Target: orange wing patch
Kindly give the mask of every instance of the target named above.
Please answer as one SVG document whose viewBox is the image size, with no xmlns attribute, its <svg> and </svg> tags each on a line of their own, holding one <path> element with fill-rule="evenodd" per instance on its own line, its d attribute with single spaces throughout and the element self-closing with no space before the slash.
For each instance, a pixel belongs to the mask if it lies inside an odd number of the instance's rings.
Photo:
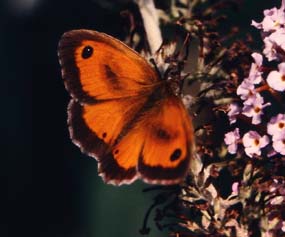
<svg viewBox="0 0 285 237">
<path fill-rule="evenodd" d="M 174 168 L 184 159 L 189 155 L 187 150 L 189 137 L 185 129 L 187 124 L 187 119 L 185 122 L 183 114 L 185 109 L 180 107 L 180 102 L 173 98 L 168 98 L 158 107 L 153 108 L 148 114 L 144 122 L 146 125 L 140 125 L 149 128 L 144 130 L 146 130 L 146 135 L 144 147 L 142 155 L 144 163 L 151 167 L 160 166 L 163 168 Z M 192 134 L 191 129 L 188 134 Z M 161 157 L 165 157 L 162 160 Z"/>
<path fill-rule="evenodd" d="M 118 144 L 113 147 L 112 152 L 113 155 L 118 165 L 128 169 L 128 168 L 133 167 L 137 167 L 138 162 L 138 158 L 141 152 L 143 145 L 144 139 L 143 135 L 145 134 L 140 131 L 141 130 L 131 130 Z"/>
<path fill-rule="evenodd" d="M 63 35 L 59 44 L 59 56 L 62 69 L 62 73 L 66 87 L 73 97 L 83 102 L 92 102 L 100 100 L 113 99 L 141 95 L 152 89 L 155 83 L 158 82 L 158 76 L 146 61 L 146 60 L 129 47 L 112 37 L 98 32 L 86 30 L 75 30 L 66 33 Z"/>
<path fill-rule="evenodd" d="M 138 108 L 132 106 L 129 101 L 115 100 L 109 100 L 111 101 L 106 101 L 94 104 L 89 105 L 87 104 L 83 106 L 83 119 L 88 128 L 93 132 L 101 139 L 111 147 L 115 142 L 121 132 L 126 124 L 130 121 L 136 112 L 137 112 Z M 137 103 L 142 103 L 145 101 L 143 100 L 140 102 Z"/>
<path fill-rule="evenodd" d="M 143 180 L 149 183 L 172 184 L 180 182 L 185 176 L 189 170 L 189 163 L 191 158 L 192 158 L 194 146 L 194 135 L 192 124 L 188 114 L 184 106 L 179 98 L 173 95 L 162 100 L 159 106 L 155 107 L 149 111 L 141 125 L 145 129 L 146 133 L 144 146 L 139 161 L 137 169 Z"/>
<path fill-rule="evenodd" d="M 137 164 L 137 156 L 128 156 L 126 152 L 122 149 L 119 154 L 115 147 L 119 138 L 126 126 L 134 117 L 144 100 L 136 101 L 138 102 L 127 106 L 125 105 L 131 101 L 120 101 L 116 100 L 106 101 L 91 105 L 81 105 L 73 99 L 69 106 L 68 120 L 71 137 L 74 143 L 78 145 L 83 152 L 97 159 L 98 161 L 99 171 L 106 182 L 117 184 L 129 183 L 137 178 L 136 166 Z M 125 151 L 133 153 L 133 149 L 129 146 Z M 123 155 L 123 159 L 118 158 L 122 153 Z"/>
<path fill-rule="evenodd" d="M 135 165 L 136 160 L 136 168 L 142 179 L 149 183 L 172 184 L 180 182 L 185 176 L 188 170 L 190 161 L 193 151 L 193 146 L 194 140 L 193 135 L 193 131 L 188 114 L 181 101 L 176 96 L 171 96 L 157 102 L 153 107 L 142 114 L 129 132 L 122 138 L 118 144 L 114 146 L 113 151 L 114 156 L 117 162 L 124 166 Z"/>
</svg>

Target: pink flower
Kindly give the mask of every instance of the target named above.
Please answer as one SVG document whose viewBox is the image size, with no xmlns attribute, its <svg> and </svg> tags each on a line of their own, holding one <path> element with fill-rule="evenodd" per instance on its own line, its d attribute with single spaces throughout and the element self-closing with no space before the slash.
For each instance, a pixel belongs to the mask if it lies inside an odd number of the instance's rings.
<svg viewBox="0 0 285 237">
<path fill-rule="evenodd" d="M 240 96 L 242 100 L 246 100 L 255 96 L 255 93 L 256 95 L 254 84 L 248 79 L 246 79 L 238 86 L 237 91 L 237 95 L 239 95 Z"/>
<path fill-rule="evenodd" d="M 249 132 L 243 135 L 242 141 L 245 148 L 245 152 L 248 156 L 252 158 L 254 154 L 255 155 L 261 155 L 261 148 L 264 148 L 269 142 L 268 136 L 265 135 L 261 137 L 257 132 L 253 131 L 249 131 Z"/>
<path fill-rule="evenodd" d="M 224 141 L 227 146 L 228 144 L 228 152 L 231 154 L 235 154 L 237 151 L 237 145 L 240 138 L 239 129 L 240 128 L 235 128 L 235 130 L 227 133 L 225 135 Z"/>
<path fill-rule="evenodd" d="M 264 16 L 265 16 L 262 22 L 258 23 L 254 21 L 252 21 L 252 25 L 259 29 L 261 29 L 265 32 L 270 32 L 275 31 L 283 27 L 284 27 L 285 21 L 285 15 L 284 10 L 285 6 L 284 5 L 284 1 L 283 1 L 281 6 L 279 10 L 275 7 L 271 9 L 264 10 Z"/>
<path fill-rule="evenodd" d="M 268 124 L 267 125 L 267 133 L 271 135 L 272 135 L 272 139 L 273 143 L 272 145 L 274 150 L 278 153 L 285 155 L 285 114 L 279 114 L 276 116 L 271 118 Z"/>
<path fill-rule="evenodd" d="M 272 33 L 269 37 L 270 41 L 274 43 L 282 49 L 285 50 L 285 30 L 283 29 Z"/>
<path fill-rule="evenodd" d="M 268 36 L 263 39 L 265 46 L 264 50 L 263 51 L 264 54 L 267 58 L 270 61 L 282 58 L 282 56 L 280 53 L 280 51 L 285 51 L 285 30 L 284 29 L 274 32 Z"/>
<path fill-rule="evenodd" d="M 264 11 L 264 19 L 259 23 L 252 21 L 252 25 L 257 28 L 262 30 L 262 35 L 265 46 L 263 52 L 269 61 L 280 59 L 282 55 L 281 56 L 280 51 L 285 51 L 285 5 L 284 0 L 283 0 L 280 9 L 275 8 L 269 9 Z"/>
<path fill-rule="evenodd" d="M 279 114 L 276 116 L 272 117 L 267 125 L 267 133 L 272 136 L 273 136 L 273 140 L 277 140 L 282 138 L 285 134 L 285 114 Z"/>
<path fill-rule="evenodd" d="M 236 103 L 231 103 L 233 104 L 230 104 L 229 108 L 229 112 L 227 114 L 229 118 L 230 124 L 232 124 L 236 122 L 236 117 L 239 113 L 240 114 L 241 109 L 240 108 Z"/>
<path fill-rule="evenodd" d="M 261 54 L 257 53 L 254 53 L 250 56 L 252 56 L 255 62 L 251 64 L 251 68 L 249 73 L 249 77 L 247 79 L 253 84 L 259 84 L 262 80 L 262 73 L 261 68 L 263 60 L 263 58 Z"/>
<path fill-rule="evenodd" d="M 275 90 L 280 91 L 284 91 L 285 89 L 285 63 L 280 63 L 278 66 L 279 71 L 271 71 L 268 76 L 266 80 L 267 80 L 268 85 Z M 284 37 L 285 39 L 285 36 Z"/>
<path fill-rule="evenodd" d="M 281 51 L 285 51 L 285 30 L 283 29 L 275 32 L 274 32 L 268 36 L 267 36 L 263 39 L 265 46 L 264 50 L 263 51 L 264 54 L 267 58 L 270 61 L 282 58 L 282 54 L 280 54 Z"/>
<path fill-rule="evenodd" d="M 275 151 L 281 154 L 281 155 L 285 155 L 285 134 L 282 138 L 273 140 L 273 145 L 272 145 Z"/>
<path fill-rule="evenodd" d="M 264 41 L 265 47 L 263 51 L 263 53 L 266 57 L 268 60 L 269 61 L 275 60 L 279 58 L 279 56 L 277 52 L 277 47 L 275 43 L 271 41 L 269 37 L 265 37 L 263 41 Z"/>
<path fill-rule="evenodd" d="M 268 103 L 264 104 L 264 100 L 262 96 L 260 94 L 256 94 L 256 96 L 254 100 L 244 102 L 244 106 L 242 110 L 243 112 L 241 113 L 248 117 L 252 117 L 252 124 L 256 124 L 254 125 L 261 123 L 261 117 L 263 114 L 263 108 L 267 107 L 268 106 L 272 104 L 270 103 Z"/>
</svg>

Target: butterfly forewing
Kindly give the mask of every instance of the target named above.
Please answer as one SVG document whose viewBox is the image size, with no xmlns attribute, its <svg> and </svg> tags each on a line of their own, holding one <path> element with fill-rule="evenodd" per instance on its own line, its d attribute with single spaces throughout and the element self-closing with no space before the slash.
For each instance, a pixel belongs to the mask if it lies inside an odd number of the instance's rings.
<svg viewBox="0 0 285 237">
<path fill-rule="evenodd" d="M 115 159 L 114 155 L 116 152 L 112 148 L 116 142 L 116 140 L 123 128 L 122 128 L 126 121 L 124 118 L 130 116 L 129 112 L 131 112 L 132 108 L 128 108 L 129 110 L 124 113 L 117 113 L 120 111 L 115 107 L 116 101 L 106 101 L 92 105 L 82 105 L 74 100 L 71 100 L 68 111 L 68 119 L 70 134 L 74 143 L 80 147 L 83 152 L 97 159 L 98 161 L 99 172 L 108 183 L 118 184 L 129 183 L 135 180 L 137 176 L 136 165 L 132 163 L 137 161 L 135 157 L 128 165 L 122 165 Z M 104 106 L 108 107 L 113 109 L 101 111 Z"/>
<path fill-rule="evenodd" d="M 112 37 L 105 34 L 87 30 L 75 30 L 65 33 L 62 37 L 59 43 L 59 51 L 58 49 L 59 58 L 62 69 L 62 73 L 66 88 L 74 98 L 84 102 L 94 102 L 94 101 L 127 97 L 140 95 L 146 93 L 151 90 L 152 85 L 158 81 L 158 76 L 145 60 L 129 47 Z"/>
</svg>

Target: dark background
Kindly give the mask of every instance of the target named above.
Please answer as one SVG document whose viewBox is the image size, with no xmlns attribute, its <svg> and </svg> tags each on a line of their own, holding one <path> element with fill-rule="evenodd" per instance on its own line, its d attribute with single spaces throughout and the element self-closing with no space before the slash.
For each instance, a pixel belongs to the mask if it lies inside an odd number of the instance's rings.
<svg viewBox="0 0 285 237">
<path fill-rule="evenodd" d="M 8 201 L 7 216 L 3 216 L 9 223 L 9 236 L 71 237 L 113 237 L 117 236 L 128 237 L 140 236 L 138 232 L 141 226 L 145 212 L 151 203 L 153 195 L 142 193 L 142 189 L 148 185 L 137 182 L 129 186 L 116 187 L 104 184 L 97 174 L 97 164 L 95 160 L 80 153 L 79 149 L 70 141 L 66 123 L 66 109 L 69 99 L 69 95 L 65 90 L 61 79 L 60 68 L 57 57 L 57 45 L 61 35 L 67 30 L 82 28 L 96 29 L 120 38 L 124 36 L 124 23 L 119 12 L 124 9 L 127 1 L 63 0 L 59 1 L 43 0 L 2 0 L 0 4 L 1 16 L 0 20 L 1 84 L 1 135 L 1 148 L 3 144 L 1 171 L 8 180 Z M 251 19 L 261 20 L 263 9 L 281 5 L 279 1 L 253 0 L 245 0 L 241 12 L 232 15 L 231 21 L 236 21 L 241 27 L 241 35 L 252 30 L 256 40 L 260 41 L 259 33 L 250 26 Z M 153 228 L 149 236 L 166 236 L 166 233 L 162 233 Z M 0 236 L 8 236 L 6 221 L 0 231 Z M 20 2 L 29 2 L 34 4 L 28 5 Z"/>
</svg>

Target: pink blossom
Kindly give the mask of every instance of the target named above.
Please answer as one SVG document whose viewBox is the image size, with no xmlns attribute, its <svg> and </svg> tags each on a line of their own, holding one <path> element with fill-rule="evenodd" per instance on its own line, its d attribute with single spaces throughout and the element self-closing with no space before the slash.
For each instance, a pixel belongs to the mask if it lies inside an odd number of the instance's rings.
<svg viewBox="0 0 285 237">
<path fill-rule="evenodd" d="M 227 133 L 225 135 L 224 141 L 227 146 L 228 144 L 228 152 L 231 154 L 235 154 L 237 151 L 237 145 L 239 141 L 240 137 L 239 130 L 239 128 L 235 128 L 235 130 Z"/>
<path fill-rule="evenodd" d="M 285 89 L 285 63 L 280 63 L 278 66 L 279 71 L 271 71 L 268 76 L 266 80 L 267 80 L 268 85 L 275 90 L 280 91 L 284 91 Z M 285 36 L 284 37 L 285 39 Z"/>
<path fill-rule="evenodd" d="M 265 37 L 263 41 L 265 45 L 265 49 L 264 47 L 263 54 L 265 55 L 269 62 L 270 61 L 275 60 L 279 58 L 278 52 L 277 51 L 277 47 L 275 43 L 271 41 L 269 37 Z"/>
<path fill-rule="evenodd" d="M 283 27 L 285 23 L 285 15 L 284 10 L 285 6 L 284 5 L 284 0 L 280 9 L 278 9 L 275 7 L 271 9 L 268 9 L 264 10 L 264 16 L 265 16 L 262 22 L 258 23 L 254 21 L 252 21 L 252 25 L 259 29 L 261 29 L 265 32 L 270 32 L 275 31 Z"/>
<path fill-rule="evenodd" d="M 285 115 L 279 114 L 277 116 L 271 119 L 267 126 L 267 130 L 268 134 L 272 135 L 272 146 L 275 152 L 280 154 L 285 155 Z"/>
<path fill-rule="evenodd" d="M 264 50 L 263 51 L 264 54 L 267 58 L 270 61 L 282 58 L 282 54 L 280 54 L 280 51 L 285 51 L 285 29 L 284 29 L 274 32 L 268 36 L 267 36 L 263 39 L 265 46 Z"/>
<path fill-rule="evenodd" d="M 256 131 L 250 131 L 243 135 L 242 141 L 245 148 L 245 152 L 249 157 L 253 157 L 253 155 L 261 155 L 261 148 L 265 147 L 269 142 L 269 140 L 268 136 L 265 135 L 261 137 Z"/>
<path fill-rule="evenodd" d="M 261 68 L 263 60 L 263 58 L 261 54 L 257 53 L 254 53 L 250 56 L 252 56 L 255 62 L 251 64 L 250 72 L 249 73 L 249 77 L 247 79 L 253 84 L 259 84 L 262 80 L 262 73 Z"/>
<path fill-rule="evenodd" d="M 229 108 L 229 112 L 227 114 L 229 118 L 230 124 L 232 124 L 236 122 L 236 117 L 239 113 L 240 114 L 241 109 L 240 108 L 238 105 L 239 104 L 233 103 L 231 104 L 230 104 Z"/>
<path fill-rule="evenodd" d="M 267 133 L 272 136 L 273 136 L 273 140 L 277 140 L 282 138 L 285 134 L 285 114 L 279 114 L 276 116 L 272 117 L 267 125 Z"/>
<path fill-rule="evenodd" d="M 264 54 L 267 58 L 270 61 L 282 58 L 282 56 L 280 53 L 280 51 L 285 51 L 285 29 L 284 29 L 274 32 L 268 36 L 267 36 L 263 39 L 265 46 L 264 50 L 263 51 Z"/>
<path fill-rule="evenodd" d="M 240 96 L 242 100 L 248 100 L 250 98 L 254 97 L 255 95 L 256 94 L 254 85 L 250 80 L 246 79 L 238 86 L 237 91 L 237 95 L 239 95 Z"/>
<path fill-rule="evenodd" d="M 244 102 L 244 106 L 242 110 L 243 112 L 241 113 L 248 117 L 252 117 L 252 124 L 256 124 L 254 125 L 261 123 L 261 117 L 263 114 L 263 109 L 268 106 L 272 104 L 268 102 L 269 103 L 264 104 L 264 100 L 262 96 L 260 94 L 256 94 L 256 96 L 254 100 Z"/>
<path fill-rule="evenodd" d="M 264 13 L 264 19 L 259 23 L 252 21 L 252 25 L 257 28 L 262 30 L 262 35 L 265 46 L 263 52 L 269 61 L 280 59 L 282 55 L 281 56 L 280 51 L 285 51 L 285 5 L 284 0 L 283 0 L 280 9 L 274 8 L 265 10 Z"/>
<path fill-rule="evenodd" d="M 285 30 L 283 29 L 281 30 L 277 30 L 279 31 L 274 32 L 268 36 L 271 42 L 275 43 L 278 46 L 282 49 L 285 50 Z"/>
<path fill-rule="evenodd" d="M 275 151 L 281 154 L 281 155 L 285 155 L 285 135 L 282 136 L 284 137 L 281 137 L 278 139 L 273 140 L 273 144 L 272 145 Z"/>
</svg>

